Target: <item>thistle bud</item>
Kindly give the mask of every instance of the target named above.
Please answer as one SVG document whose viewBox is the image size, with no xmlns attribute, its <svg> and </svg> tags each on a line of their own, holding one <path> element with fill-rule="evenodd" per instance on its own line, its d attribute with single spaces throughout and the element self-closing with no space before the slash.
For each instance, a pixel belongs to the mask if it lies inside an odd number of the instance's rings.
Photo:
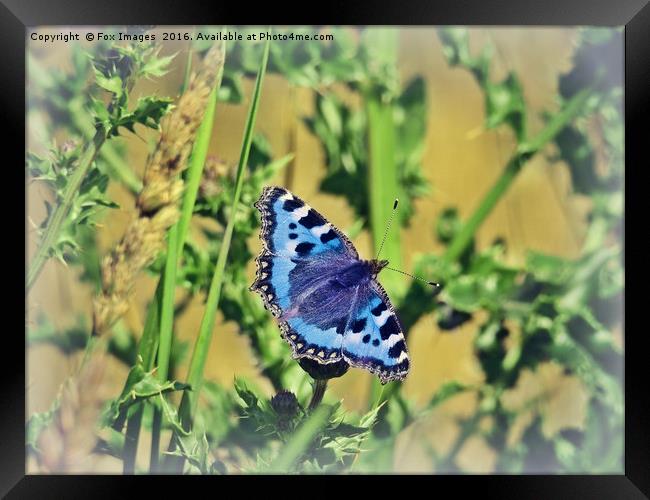
<svg viewBox="0 0 650 500">
<path fill-rule="evenodd" d="M 291 418 L 297 414 L 299 406 L 296 396 L 290 391 L 286 390 L 282 390 L 271 398 L 271 405 L 280 418 Z"/>
</svg>

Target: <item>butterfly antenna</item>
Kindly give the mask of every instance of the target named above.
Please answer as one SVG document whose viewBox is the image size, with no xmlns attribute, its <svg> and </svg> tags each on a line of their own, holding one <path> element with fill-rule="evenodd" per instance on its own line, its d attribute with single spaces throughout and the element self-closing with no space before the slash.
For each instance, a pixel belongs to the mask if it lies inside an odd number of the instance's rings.
<svg viewBox="0 0 650 500">
<path fill-rule="evenodd" d="M 381 243 L 375 260 L 378 260 L 380 254 L 388 235 L 389 230 L 391 226 L 399 201 L 397 197 L 394 202 L 393 209 L 386 227 L 384 235 Z"/>
<path fill-rule="evenodd" d="M 415 276 L 404 271 L 389 267 L 385 267 L 384 269 L 386 269 L 397 272 L 410 277 L 414 279 L 425 283 L 436 288 L 440 287 L 439 283 L 438 283 L 421 278 L 422 277 Z"/>
<path fill-rule="evenodd" d="M 385 242 L 394 217 L 396 211 L 398 206 L 399 201 L 397 197 L 394 202 L 393 209 L 389 218 L 383 238 L 377 254 L 376 260 L 378 260 L 380 254 Z M 431 281 L 426 280 L 422 278 L 415 276 L 403 271 L 389 267 L 385 267 L 385 268 L 402 274 L 425 283 L 436 288 L 440 286 L 438 283 Z"/>
</svg>

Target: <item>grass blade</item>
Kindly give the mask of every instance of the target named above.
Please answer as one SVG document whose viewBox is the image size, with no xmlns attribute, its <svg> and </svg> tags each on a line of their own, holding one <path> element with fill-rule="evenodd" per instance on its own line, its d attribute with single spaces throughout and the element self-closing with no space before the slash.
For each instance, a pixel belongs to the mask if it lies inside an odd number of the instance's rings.
<svg viewBox="0 0 650 500">
<path fill-rule="evenodd" d="M 191 426 L 191 416 L 195 409 L 202 380 L 203 373 L 211 340 L 215 317 L 220 297 L 226 263 L 234 229 L 235 214 L 242 189 L 245 169 L 247 165 L 261 92 L 262 83 L 266 69 L 269 53 L 270 44 L 267 40 L 258 72 L 244 132 L 240 157 L 236 176 L 235 191 L 231 208 L 231 214 L 226 227 L 209 291 L 204 315 L 199 330 L 199 334 L 194 347 L 187 378 L 187 383 L 192 387 L 192 391 L 185 391 L 180 406 L 180 417 L 185 430 Z"/>
<path fill-rule="evenodd" d="M 192 154 L 189 161 L 190 163 L 186 174 L 185 183 L 186 188 L 181 207 L 181 215 L 178 224 L 178 253 L 179 259 L 182 254 L 182 249 L 185 243 L 190 222 L 194 209 L 200 182 L 201 180 L 211 138 L 216 108 L 218 91 L 220 86 L 222 71 L 221 69 L 217 82 L 210 96 L 203 120 L 198 131 Z"/>
<path fill-rule="evenodd" d="M 236 175 L 235 190 L 231 207 L 231 214 L 226 227 L 207 298 L 205 311 L 201 323 L 198 336 L 194 346 L 187 377 L 187 382 L 192 390 L 184 391 L 179 409 L 180 422 L 184 429 L 190 430 L 192 422 L 192 416 L 196 407 L 209 347 L 211 342 L 216 313 L 220 297 L 226 263 L 234 229 L 234 217 L 242 190 L 244 175 L 244 170 L 247 164 L 250 151 L 263 80 L 269 56 L 270 42 L 267 40 L 258 72 L 243 136 L 239 162 Z M 166 469 L 172 468 L 182 471 L 184 461 L 182 458 L 169 456 Z M 176 436 L 170 443 L 170 451 L 176 448 Z"/>
<path fill-rule="evenodd" d="M 381 102 L 378 96 L 371 95 L 366 97 L 366 106 L 368 111 L 370 160 L 369 165 L 369 182 L 370 222 L 375 256 L 379 249 L 391 215 L 394 201 L 398 196 L 399 181 L 395 159 L 395 125 L 393 119 L 393 108 L 391 104 Z M 392 223 L 381 251 L 381 258 L 389 260 L 391 267 L 401 269 L 401 248 L 399 234 L 399 219 L 398 215 Z M 383 273 L 381 279 L 388 292 L 397 299 L 406 289 L 406 282 L 401 276 L 391 273 Z"/>
<path fill-rule="evenodd" d="M 138 355 L 142 357 L 145 369 L 152 370 L 158 349 L 158 374 L 167 378 L 171 351 L 173 324 L 173 302 L 177 267 L 187 235 L 211 138 L 216 109 L 218 90 L 220 86 L 224 67 L 220 68 L 195 140 L 186 175 L 185 189 L 179 221 L 169 230 L 168 253 L 164 272 L 158 283 L 153 301 L 148 310 L 142 337 L 139 344 Z M 151 468 L 157 468 L 161 415 L 155 411 L 152 435 Z M 144 409 L 142 404 L 127 422 L 127 434 L 133 425 L 139 429 Z M 125 458 L 127 453 L 136 456 L 138 440 L 133 443 L 127 443 L 132 449 L 125 447 Z M 221 41 L 222 49 L 225 53 L 225 42 Z M 192 60 L 188 58 L 188 64 Z"/>
<path fill-rule="evenodd" d="M 164 273 L 160 323 L 158 355 L 158 368 L 157 372 L 158 380 L 165 382 L 168 376 L 170 356 L 173 337 L 174 311 L 174 294 L 176 286 L 178 237 L 178 223 L 170 228 L 168 236 L 168 247 Z M 162 420 L 160 409 L 155 409 L 152 430 L 152 437 L 150 471 L 155 472 L 158 467 L 159 445 Z"/>
<path fill-rule="evenodd" d="M 200 125 L 189 162 L 186 179 L 186 190 L 182 202 L 180 221 L 170 229 L 169 235 L 167 257 L 162 281 L 163 285 L 163 292 L 161 298 L 161 313 L 160 320 L 159 345 L 157 357 L 158 367 L 158 379 L 164 382 L 168 376 L 173 338 L 174 310 L 174 295 L 177 271 L 192 215 L 212 133 L 217 99 L 223 68 L 220 68 L 216 84 L 210 95 L 203 119 Z M 159 464 L 159 448 L 162 419 L 161 411 L 155 407 L 153 416 L 151 449 L 150 456 L 150 472 L 157 472 Z M 188 87 L 191 72 L 192 50 L 189 49 L 184 80 L 181 93 Z M 225 43 L 220 41 L 224 46 L 225 53 Z"/>
</svg>

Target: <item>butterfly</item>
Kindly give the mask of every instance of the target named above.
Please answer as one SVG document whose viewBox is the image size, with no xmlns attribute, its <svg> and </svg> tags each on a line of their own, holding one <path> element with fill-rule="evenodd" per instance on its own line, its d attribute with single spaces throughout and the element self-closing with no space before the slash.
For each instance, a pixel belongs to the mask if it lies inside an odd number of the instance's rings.
<svg viewBox="0 0 650 500">
<path fill-rule="evenodd" d="M 255 206 L 260 211 L 262 223 L 260 234 L 263 248 L 256 260 L 257 269 L 256 278 L 250 289 L 260 294 L 266 307 L 278 321 L 282 336 L 291 346 L 293 359 L 307 358 L 320 364 L 342 363 L 365 369 L 378 376 L 382 384 L 392 380 L 403 380 L 408 373 L 410 362 L 402 328 L 386 292 L 377 280 L 377 274 L 389 263 L 384 260 L 362 260 L 350 240 L 338 229 L 298 197 L 281 187 L 265 187 Z"/>
</svg>

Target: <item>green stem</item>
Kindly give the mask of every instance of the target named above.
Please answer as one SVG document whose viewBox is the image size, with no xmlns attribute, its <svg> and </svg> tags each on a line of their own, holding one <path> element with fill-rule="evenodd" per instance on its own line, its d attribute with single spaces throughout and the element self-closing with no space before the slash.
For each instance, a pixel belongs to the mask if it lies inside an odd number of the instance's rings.
<svg viewBox="0 0 650 500">
<path fill-rule="evenodd" d="M 160 438 L 162 423 L 162 413 L 158 408 L 154 408 L 152 420 L 152 440 L 150 452 L 150 473 L 156 473 L 160 471 L 160 464 L 159 460 L 160 454 Z M 141 410 L 144 409 L 144 405 L 141 405 Z"/>
<path fill-rule="evenodd" d="M 580 112 L 591 93 L 590 89 L 585 89 L 573 97 L 548 123 L 541 132 L 530 141 L 520 144 L 516 152 L 508 162 L 500 177 L 485 196 L 477 208 L 463 225 L 461 229 L 449 245 L 443 257 L 446 262 L 453 262 L 460 257 L 474 237 L 478 229 L 511 185 L 525 163 L 538 152 L 550 141 Z"/>
<path fill-rule="evenodd" d="M 145 371 L 150 371 L 153 367 L 155 354 L 158 342 L 158 338 L 157 334 L 160 322 L 159 312 L 163 288 L 161 279 L 153 300 L 149 308 L 143 331 L 142 338 L 139 345 L 139 355 L 143 361 L 143 366 Z M 144 404 L 137 404 L 137 406 L 128 417 L 127 421 L 126 434 L 127 438 L 125 441 L 123 455 L 123 469 L 125 474 L 132 474 L 134 470 L 138 446 L 141 425 L 144 408 Z M 119 428 L 121 431 L 121 423 Z"/>
<path fill-rule="evenodd" d="M 178 223 L 177 258 L 180 258 L 189 227 L 189 223 L 198 191 L 198 187 L 202 174 L 207 154 L 207 149 L 212 132 L 216 103 L 216 97 L 221 78 L 218 78 L 199 130 L 190 161 L 186 183 L 186 190 L 184 195 L 181 216 Z M 163 275 L 158 283 L 153 300 L 148 309 L 143 333 L 138 348 L 138 354 L 142 357 L 146 370 L 152 370 L 159 340 L 160 324 L 160 318 L 165 277 Z M 140 422 L 136 418 L 128 420 L 127 429 L 132 425 L 139 426 Z"/>
<path fill-rule="evenodd" d="M 173 337 L 174 309 L 174 295 L 176 284 L 178 237 L 178 224 L 174 224 L 169 230 L 168 237 L 167 257 L 164 272 L 159 338 L 157 360 L 157 377 L 162 382 L 167 381 Z M 162 418 L 160 410 L 155 409 L 152 431 L 151 462 L 150 468 L 153 473 L 158 467 L 158 453 Z"/>
<path fill-rule="evenodd" d="M 378 258 L 381 250 L 381 258 L 389 261 L 391 266 L 398 269 L 402 267 L 401 245 L 399 236 L 400 230 L 399 216 L 393 212 L 394 201 L 400 195 L 400 186 L 398 168 L 396 160 L 396 127 L 394 119 L 394 102 L 385 98 L 385 89 L 375 83 L 375 79 L 371 78 L 362 93 L 367 115 L 369 160 L 368 167 L 368 187 L 369 219 L 373 245 L 373 257 Z M 396 68 L 398 53 L 398 32 L 393 28 L 384 28 L 365 32 L 363 42 L 372 62 L 371 67 Z M 407 282 L 396 273 L 382 273 L 381 281 L 393 299 L 399 302 L 407 290 Z M 374 376 L 371 385 L 368 403 L 369 408 L 377 401 L 383 387 Z M 376 75 L 381 79 L 387 78 L 384 74 Z"/>
<path fill-rule="evenodd" d="M 365 96 L 368 119 L 368 133 L 370 157 L 369 166 L 368 191 L 370 223 L 374 250 L 373 257 L 377 257 L 381 246 L 381 257 L 388 260 L 393 268 L 401 269 L 401 247 L 399 237 L 399 220 L 392 220 L 389 229 L 388 225 L 393 213 L 393 202 L 398 196 L 399 181 L 395 159 L 395 129 L 392 104 L 382 102 L 379 97 L 370 92 Z M 388 291 L 395 299 L 399 299 L 406 290 L 406 281 L 395 273 L 384 273 L 381 279 Z M 382 388 L 378 380 L 372 377 L 368 406 L 370 407 L 378 398 Z"/>
<path fill-rule="evenodd" d="M 132 410 L 133 412 L 128 418 L 128 423 L 125 437 L 123 459 L 123 474 L 134 474 L 137 450 L 137 446 L 139 439 L 141 425 L 144 409 L 144 405 L 141 404 Z"/>
<path fill-rule="evenodd" d="M 187 173 L 185 193 L 183 199 L 180 218 L 178 222 L 178 233 L 177 256 L 180 260 L 186 239 L 202 173 L 212 132 L 216 106 L 216 98 L 221 79 L 219 78 L 212 93 L 202 122 L 197 135 Z M 152 303 L 147 312 L 146 326 L 152 320 L 152 328 L 145 327 L 139 346 L 138 354 L 143 358 L 145 366 L 150 370 L 153 366 L 153 359 L 158 343 L 159 324 L 157 320 L 160 310 L 164 277 L 159 280 Z"/>
<path fill-rule="evenodd" d="M 96 130 L 94 138 L 86 147 L 79 160 L 78 166 L 75 169 L 70 178 L 61 202 L 55 209 L 38 248 L 29 266 L 26 287 L 26 291 L 29 290 L 41 272 L 42 268 L 49 256 L 51 249 L 59 238 L 61 229 L 75 198 L 78 193 L 82 183 L 94 160 L 99 150 L 106 140 L 106 133 L 105 128 L 101 127 Z"/>
<path fill-rule="evenodd" d="M 526 159 L 519 154 L 515 154 L 509 161 L 501 175 L 485 196 L 477 208 L 463 225 L 460 231 L 453 240 L 447 249 L 443 257 L 448 263 L 458 259 L 470 243 L 479 227 L 487 217 L 510 186 L 516 177 Z"/>
<path fill-rule="evenodd" d="M 328 379 L 319 379 L 315 381 L 313 395 L 308 407 L 308 411 L 312 411 L 319 405 L 323 398 L 327 387 Z"/>
<path fill-rule="evenodd" d="M 389 229 L 388 224 L 393 213 L 393 201 L 398 198 L 399 180 L 395 158 L 395 126 L 393 118 L 393 103 L 383 103 L 379 97 L 370 90 L 365 97 L 368 120 L 368 135 L 370 158 L 369 164 L 368 191 L 370 223 L 375 257 L 384 240 L 381 257 L 388 260 L 392 267 L 400 269 L 402 260 L 399 236 L 400 220 L 393 220 Z M 406 290 L 406 283 L 400 276 L 387 273 L 382 275 L 382 280 L 390 294 L 398 297 Z"/>
<path fill-rule="evenodd" d="M 258 72 L 244 132 L 241 149 L 229 219 L 225 230 L 213 276 L 208 293 L 205 311 L 201 322 L 197 339 L 195 343 L 186 380 L 192 390 L 184 391 L 179 408 L 179 417 L 182 426 L 189 431 L 192 424 L 192 416 L 195 412 L 201 387 L 203 373 L 212 336 L 216 312 L 218 308 L 225 267 L 234 229 L 235 216 L 243 185 L 244 171 L 248 161 L 257 111 L 260 99 L 262 83 L 268 60 L 270 44 L 267 40 Z M 165 465 L 165 470 L 174 470 L 178 472 L 182 472 L 184 460 L 178 457 L 169 457 Z M 174 435 L 169 445 L 169 451 L 176 449 L 178 436 Z"/>
</svg>

